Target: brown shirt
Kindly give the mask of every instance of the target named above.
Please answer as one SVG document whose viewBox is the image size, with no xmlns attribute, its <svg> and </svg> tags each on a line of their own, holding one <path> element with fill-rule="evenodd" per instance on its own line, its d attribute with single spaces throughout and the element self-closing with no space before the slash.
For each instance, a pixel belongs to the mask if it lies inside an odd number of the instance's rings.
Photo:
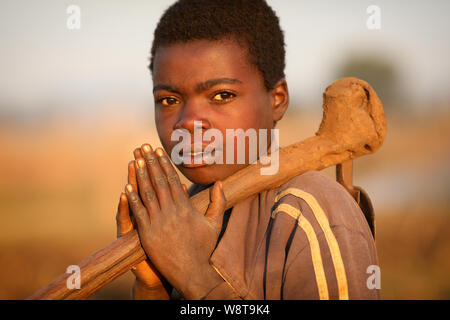
<svg viewBox="0 0 450 320">
<path fill-rule="evenodd" d="M 357 203 L 339 183 L 317 171 L 311 171 L 295 177 L 276 189 L 265 191 L 249 198 L 233 207 L 227 220 L 226 229 L 210 259 L 211 264 L 224 280 L 228 288 L 219 287 L 209 295 L 217 299 L 230 299 L 234 298 L 251 299 L 379 299 L 379 289 L 369 289 L 366 282 L 371 274 L 366 272 L 369 266 L 378 264 L 377 254 L 373 237 L 364 216 Z M 199 186 L 194 186 L 189 190 L 194 194 L 200 190 Z"/>
</svg>

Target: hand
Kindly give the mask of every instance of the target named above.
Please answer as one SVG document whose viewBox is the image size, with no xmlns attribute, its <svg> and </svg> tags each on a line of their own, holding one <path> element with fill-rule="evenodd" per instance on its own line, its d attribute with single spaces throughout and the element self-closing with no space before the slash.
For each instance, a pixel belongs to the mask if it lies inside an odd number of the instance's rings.
<svg viewBox="0 0 450 320">
<path fill-rule="evenodd" d="M 137 183 L 137 188 L 130 183 L 126 187 L 126 195 L 137 224 L 141 243 L 146 253 L 156 268 L 185 298 L 190 299 L 200 298 L 223 280 L 214 270 L 209 263 L 209 258 L 215 247 L 221 228 L 226 201 L 220 182 L 216 182 L 211 193 L 211 202 L 205 215 L 198 212 L 192 205 L 184 190 L 177 174 L 167 155 L 159 148 L 154 153 L 149 144 L 144 144 L 141 149 L 142 158 L 135 160 Z"/>
<path fill-rule="evenodd" d="M 169 295 L 163 286 L 163 282 L 159 273 L 151 263 L 150 260 L 146 259 L 135 266 L 131 269 L 136 277 L 136 281 L 134 289 L 134 296 L 144 296 L 148 297 L 150 295 L 140 294 L 135 291 L 154 291 L 152 292 L 159 291 L 157 299 L 168 299 Z M 135 229 L 135 222 L 131 219 L 128 201 L 126 194 L 122 193 L 120 197 L 118 209 L 116 217 L 117 231 L 117 239 L 123 236 L 134 229 Z M 136 178 L 134 161 L 131 161 L 128 166 L 128 182 L 137 188 L 137 183 Z"/>
</svg>

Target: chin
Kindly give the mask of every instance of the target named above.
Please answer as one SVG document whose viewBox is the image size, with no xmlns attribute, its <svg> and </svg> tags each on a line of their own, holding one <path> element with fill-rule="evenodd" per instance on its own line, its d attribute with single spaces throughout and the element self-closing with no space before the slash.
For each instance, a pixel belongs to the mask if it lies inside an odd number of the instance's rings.
<svg viewBox="0 0 450 320">
<path fill-rule="evenodd" d="M 181 166 L 178 166 L 178 169 L 182 172 L 184 176 L 192 182 L 196 184 L 205 185 L 209 185 L 217 181 L 223 181 L 230 176 L 239 170 L 247 166 L 248 165 L 235 165 L 217 164 L 212 165 L 208 165 L 194 168 L 189 168 Z"/>
<path fill-rule="evenodd" d="M 194 168 L 188 168 L 180 166 L 179 169 L 187 179 L 188 179 L 193 183 L 201 185 L 209 185 L 213 183 L 218 180 L 222 180 L 221 179 L 217 177 L 217 172 L 213 175 L 214 169 L 209 166 L 200 167 Z"/>
</svg>

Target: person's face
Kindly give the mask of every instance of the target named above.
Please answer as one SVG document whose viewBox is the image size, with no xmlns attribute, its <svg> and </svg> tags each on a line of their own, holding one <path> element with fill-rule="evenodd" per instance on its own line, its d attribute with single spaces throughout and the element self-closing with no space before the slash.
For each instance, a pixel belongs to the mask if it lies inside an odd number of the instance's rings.
<svg viewBox="0 0 450 320">
<path fill-rule="evenodd" d="M 263 77 L 256 67 L 249 63 L 246 51 L 233 41 L 218 41 L 197 40 L 186 43 L 181 43 L 158 48 L 155 54 L 153 68 L 153 77 L 155 105 L 155 122 L 161 142 L 169 156 L 178 141 L 171 141 L 172 131 L 179 129 L 189 130 L 194 144 L 194 121 L 202 121 L 203 132 L 212 128 L 220 130 L 224 141 L 223 164 L 177 165 L 181 172 L 190 180 L 195 183 L 206 185 L 218 180 L 222 180 L 248 165 L 248 140 L 246 144 L 246 164 L 226 164 L 226 129 L 241 129 L 245 131 L 250 128 L 268 130 L 268 137 L 275 121 L 280 120 L 287 107 L 288 101 L 287 84 L 282 79 L 273 90 L 268 91 L 264 85 Z M 237 155 L 235 142 L 234 156 Z M 204 142 L 205 147 L 211 142 Z"/>
</svg>

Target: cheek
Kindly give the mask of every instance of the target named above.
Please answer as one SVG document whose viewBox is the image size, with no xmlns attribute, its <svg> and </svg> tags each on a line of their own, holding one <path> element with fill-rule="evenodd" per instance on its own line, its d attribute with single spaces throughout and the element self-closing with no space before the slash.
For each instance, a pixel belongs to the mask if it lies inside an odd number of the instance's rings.
<svg viewBox="0 0 450 320">
<path fill-rule="evenodd" d="M 163 117 L 162 117 L 156 113 L 155 116 L 155 123 L 159 138 L 166 152 L 170 152 L 171 137 L 173 125 L 170 120 L 170 119 Z"/>
<path fill-rule="evenodd" d="M 240 123 L 242 128 L 253 128 L 257 129 L 262 128 L 270 128 L 272 123 L 271 105 L 269 99 L 264 96 L 261 96 L 257 99 L 249 99 L 245 103 L 240 115 L 238 117 L 237 122 Z"/>
</svg>

